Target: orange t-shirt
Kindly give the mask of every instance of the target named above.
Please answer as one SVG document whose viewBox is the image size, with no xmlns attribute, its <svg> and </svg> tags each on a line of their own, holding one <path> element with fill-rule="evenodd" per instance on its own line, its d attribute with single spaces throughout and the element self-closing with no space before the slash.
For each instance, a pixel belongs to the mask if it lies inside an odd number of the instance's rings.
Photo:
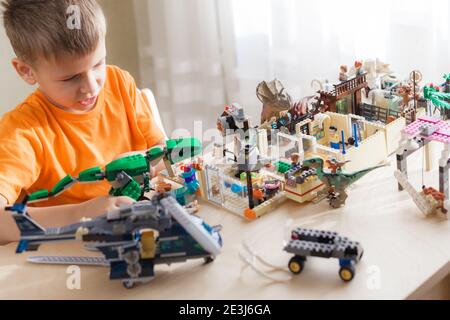
<svg viewBox="0 0 450 320">
<path fill-rule="evenodd" d="M 38 89 L 13 110 L 5 114 L 0 121 L 0 192 L 11 204 L 15 202 L 23 190 L 29 193 L 42 189 L 51 190 L 58 181 L 68 174 L 77 177 L 80 171 L 97 166 L 102 168 L 120 154 L 132 151 L 146 150 L 164 139 L 164 135 L 154 122 L 150 108 L 146 100 L 137 89 L 133 78 L 129 73 L 114 66 L 107 66 L 105 85 L 100 92 L 96 104 L 92 110 L 82 114 L 70 113 L 54 106 Z M 108 193 L 110 186 L 108 182 L 104 181 L 92 184 L 78 183 L 58 196 L 35 204 L 39 206 L 47 206 L 82 202 Z"/>
</svg>

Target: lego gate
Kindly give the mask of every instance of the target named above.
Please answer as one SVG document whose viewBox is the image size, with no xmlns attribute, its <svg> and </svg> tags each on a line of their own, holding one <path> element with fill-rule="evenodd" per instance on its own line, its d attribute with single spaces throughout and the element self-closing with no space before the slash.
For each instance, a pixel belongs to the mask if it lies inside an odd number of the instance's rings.
<svg viewBox="0 0 450 320">
<path fill-rule="evenodd" d="M 396 119 L 402 116 L 400 111 L 397 111 L 376 106 L 365 103 L 362 103 L 360 106 L 361 117 L 362 116 L 368 121 L 379 121 L 384 123 L 388 123 L 388 117 L 392 117 Z M 411 112 L 406 112 L 404 116 L 406 120 L 406 124 L 409 124 L 413 122 L 415 117 L 415 113 L 410 111 Z"/>
</svg>

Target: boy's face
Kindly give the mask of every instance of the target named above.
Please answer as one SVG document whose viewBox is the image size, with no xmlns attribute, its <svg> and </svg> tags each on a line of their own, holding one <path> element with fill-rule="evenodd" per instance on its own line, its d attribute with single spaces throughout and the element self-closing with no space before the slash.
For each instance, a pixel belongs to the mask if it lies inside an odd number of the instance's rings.
<svg viewBox="0 0 450 320">
<path fill-rule="evenodd" d="M 92 109 L 95 105 L 98 95 L 104 84 L 106 76 L 106 53 L 105 42 L 102 40 L 94 51 L 87 55 L 79 57 L 70 55 L 64 55 L 53 60 L 40 59 L 31 67 L 30 73 L 34 82 L 38 83 L 40 91 L 56 106 L 66 111 L 74 113 L 83 113 Z M 29 83 L 28 79 L 24 79 Z"/>
</svg>

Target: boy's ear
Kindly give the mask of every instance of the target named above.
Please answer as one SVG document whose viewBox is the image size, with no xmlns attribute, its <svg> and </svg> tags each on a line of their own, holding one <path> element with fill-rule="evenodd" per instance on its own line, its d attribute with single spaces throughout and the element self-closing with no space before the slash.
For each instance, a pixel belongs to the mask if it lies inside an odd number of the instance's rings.
<svg viewBox="0 0 450 320">
<path fill-rule="evenodd" d="M 18 58 L 13 58 L 11 62 L 14 68 L 21 78 L 26 82 L 31 85 L 33 85 L 37 82 L 34 76 L 34 73 L 30 65 L 26 63 L 22 60 Z"/>
</svg>

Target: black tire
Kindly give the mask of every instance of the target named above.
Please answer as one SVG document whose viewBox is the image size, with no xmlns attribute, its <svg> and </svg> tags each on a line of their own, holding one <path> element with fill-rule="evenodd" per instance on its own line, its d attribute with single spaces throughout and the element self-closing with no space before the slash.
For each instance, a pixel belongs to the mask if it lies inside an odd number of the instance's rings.
<svg viewBox="0 0 450 320">
<path fill-rule="evenodd" d="M 288 267 L 290 271 L 294 274 L 299 274 L 303 271 L 305 263 L 305 259 L 302 257 L 298 256 L 294 256 L 289 260 Z"/>
<path fill-rule="evenodd" d="M 208 264 L 214 261 L 216 259 L 212 256 L 209 256 L 204 258 L 204 263 L 207 264 Z"/>
<path fill-rule="evenodd" d="M 140 257 L 140 255 L 138 251 L 136 250 L 132 250 L 123 254 L 123 258 L 126 263 L 129 264 L 135 264 L 139 261 Z"/>
<path fill-rule="evenodd" d="M 131 278 L 135 278 L 139 277 L 139 276 L 142 272 L 142 267 L 139 262 L 134 264 L 129 264 L 127 267 L 127 273 Z"/>
<path fill-rule="evenodd" d="M 125 288 L 127 289 L 131 289 L 135 286 L 135 282 L 128 280 L 124 280 L 122 283 Z"/>
</svg>

